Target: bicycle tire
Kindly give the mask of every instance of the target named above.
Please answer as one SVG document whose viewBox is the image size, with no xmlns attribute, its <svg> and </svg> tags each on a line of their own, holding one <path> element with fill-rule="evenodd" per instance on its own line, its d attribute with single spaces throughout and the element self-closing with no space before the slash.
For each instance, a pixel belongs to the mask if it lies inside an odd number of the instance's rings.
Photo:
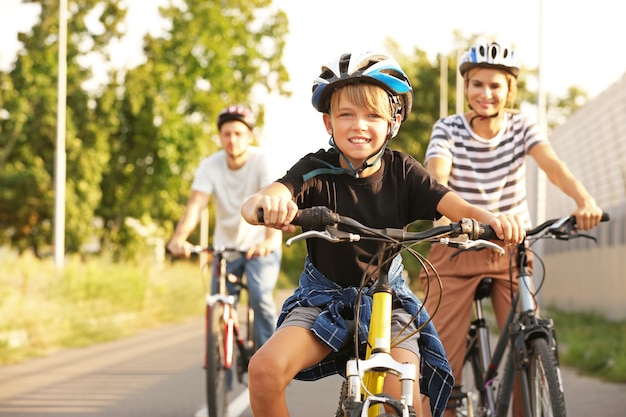
<svg viewBox="0 0 626 417">
<path fill-rule="evenodd" d="M 457 406 L 455 415 L 458 417 L 481 417 L 486 415 L 486 400 L 484 392 L 485 386 L 482 375 L 478 347 L 474 343 L 467 351 L 464 360 L 462 379 L 462 384 L 460 388 L 460 392 L 456 394 L 458 398 L 455 398 Z"/>
<path fill-rule="evenodd" d="M 533 417 L 566 417 L 566 412 L 562 382 L 560 375 L 560 370 L 553 351 L 549 347 L 545 339 L 538 338 L 530 341 L 529 345 L 531 349 L 529 356 L 530 361 L 527 371 L 532 414 Z"/>
<path fill-rule="evenodd" d="M 529 356 L 529 363 L 526 372 L 531 411 L 531 417 L 566 417 L 566 412 L 562 382 L 560 376 L 560 370 L 554 354 L 545 339 L 538 338 L 528 342 Z M 506 416 L 512 399 L 513 381 L 516 378 L 512 355 L 508 356 L 504 374 L 503 381 L 500 387 L 497 404 L 496 417 Z M 509 398 L 506 402 L 502 399 L 505 394 Z M 522 401 L 521 397 L 518 401 Z"/>
<path fill-rule="evenodd" d="M 335 413 L 335 417 L 343 417 L 345 416 L 344 411 L 344 403 L 346 399 L 348 391 L 348 382 L 345 378 L 342 382 L 342 385 L 340 391 L 338 407 Z"/>
<path fill-rule="evenodd" d="M 255 352 L 258 347 L 255 339 L 256 335 L 254 328 L 255 322 L 254 311 L 248 303 L 247 310 L 246 337 L 247 344 L 248 344 L 247 348 L 249 349 L 250 355 Z"/>
<path fill-rule="evenodd" d="M 224 335 L 225 327 L 223 321 L 224 307 L 221 303 L 216 303 L 207 311 L 206 348 L 206 388 L 207 410 L 208 417 L 227 417 L 227 410 L 228 371 L 224 365 Z"/>
<path fill-rule="evenodd" d="M 503 374 L 500 385 L 498 389 L 498 394 L 496 402 L 496 408 L 495 417 L 507 417 L 509 408 L 512 400 L 512 395 L 514 383 L 514 379 L 518 376 L 515 373 L 513 354 L 509 351 L 503 371 Z"/>
<path fill-rule="evenodd" d="M 237 365 L 237 379 L 240 384 L 246 385 L 248 384 L 247 375 L 248 367 L 251 356 L 254 354 L 257 348 L 257 344 L 255 340 L 254 323 L 254 311 L 248 301 L 245 307 L 247 310 L 245 328 L 245 335 L 241 347 L 241 351 L 237 356 L 236 367 Z"/>
</svg>

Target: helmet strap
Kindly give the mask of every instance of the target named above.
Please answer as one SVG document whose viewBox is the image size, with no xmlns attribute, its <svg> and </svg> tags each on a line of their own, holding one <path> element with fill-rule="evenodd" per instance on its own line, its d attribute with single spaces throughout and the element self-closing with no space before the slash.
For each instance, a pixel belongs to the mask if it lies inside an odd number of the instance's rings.
<svg viewBox="0 0 626 417">
<path fill-rule="evenodd" d="M 485 120 L 498 117 L 499 113 L 500 112 L 496 112 L 495 114 L 487 116 L 484 116 L 477 114 L 470 119 L 469 123 L 470 127 L 474 128 L 473 127 L 473 123 L 476 118 L 477 118 L 480 120 Z"/>
<path fill-rule="evenodd" d="M 348 174 L 356 178 L 359 178 L 360 173 L 366 169 L 375 165 L 381 159 L 389 139 L 391 135 L 389 133 L 385 142 L 380 149 L 369 156 L 366 159 L 360 167 L 355 169 L 353 165 L 336 144 L 332 135 L 329 140 L 329 145 L 336 149 L 349 167 L 350 168 L 337 167 L 327 162 L 311 156 L 311 160 L 317 162 L 322 163 L 327 168 L 321 168 L 315 169 L 303 175 L 303 180 L 305 181 L 319 175 L 326 174 L 338 175 L 341 174 Z M 376 157 L 372 162 L 368 162 L 372 157 Z"/>
</svg>

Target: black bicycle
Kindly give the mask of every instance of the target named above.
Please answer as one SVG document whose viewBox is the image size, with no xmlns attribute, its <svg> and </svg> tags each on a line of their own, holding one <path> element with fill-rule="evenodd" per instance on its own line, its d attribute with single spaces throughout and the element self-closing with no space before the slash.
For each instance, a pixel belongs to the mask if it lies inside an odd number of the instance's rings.
<svg viewBox="0 0 626 417">
<path fill-rule="evenodd" d="M 195 246 L 191 253 L 207 253 L 216 259 L 215 266 L 212 270 L 212 281 L 207 287 L 205 280 L 206 306 L 206 346 L 204 362 L 204 367 L 206 375 L 206 388 L 207 410 L 208 417 L 226 417 L 228 413 L 228 398 L 227 393 L 235 375 L 240 383 L 246 384 L 245 376 L 247 372 L 248 363 L 256 348 L 254 341 L 254 312 L 249 302 L 245 277 L 241 279 L 235 275 L 227 273 L 227 256 L 245 256 L 245 252 L 239 249 L 211 246 L 207 247 Z M 227 289 L 227 280 L 236 290 L 236 294 L 230 294 Z M 217 291 L 212 292 L 212 282 L 217 283 Z M 239 312 L 243 312 L 245 323 L 241 323 Z M 211 263 L 210 259 L 206 266 L 207 271 Z"/>
<path fill-rule="evenodd" d="M 517 245 L 515 256 L 515 270 L 517 274 L 518 286 L 507 321 L 492 353 L 489 340 L 489 328 L 484 315 L 482 300 L 490 295 L 493 278 L 484 278 L 477 288 L 474 299 L 474 318 L 469 327 L 462 382 L 456 386 L 449 402 L 448 408 L 455 408 L 457 417 L 507 417 L 513 393 L 513 383 L 518 378 L 525 417 L 566 417 L 566 411 L 554 324 L 552 319 L 540 317 L 536 296 L 542 285 L 534 289 L 533 277 L 528 267 L 528 253 L 532 251 L 535 261 L 542 261 L 532 250 L 531 246 L 542 239 L 570 240 L 576 238 L 587 238 L 595 240 L 592 236 L 576 232 L 576 220 L 573 215 L 549 220 L 527 232 L 525 241 Z M 498 376 L 501 360 L 507 358 L 499 381 Z M 601 221 L 609 221 L 609 216 L 604 214 Z M 539 282 L 545 279 L 545 271 Z"/>
</svg>

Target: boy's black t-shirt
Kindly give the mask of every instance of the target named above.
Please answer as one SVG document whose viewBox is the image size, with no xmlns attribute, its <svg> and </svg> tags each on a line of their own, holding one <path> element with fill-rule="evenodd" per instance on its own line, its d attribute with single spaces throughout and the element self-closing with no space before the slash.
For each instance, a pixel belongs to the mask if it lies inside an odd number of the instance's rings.
<svg viewBox="0 0 626 417">
<path fill-rule="evenodd" d="M 319 206 L 325 206 L 339 214 L 351 217 L 367 226 L 378 228 L 403 228 L 416 220 L 433 220 L 442 216 L 436 211 L 436 206 L 449 189 L 435 181 L 418 161 L 408 154 L 386 149 L 383 155 L 381 169 L 371 176 L 364 178 L 355 178 L 347 174 L 321 174 L 304 182 L 303 175 L 323 166 L 321 163 L 311 159 L 311 157 L 339 166 L 339 153 L 334 149 L 325 150 L 321 149 L 317 153 L 307 155 L 295 164 L 279 182 L 285 185 L 295 197 L 295 201 L 300 208 Z M 320 239 L 307 239 L 308 254 L 314 266 L 327 277 L 343 287 L 358 286 L 370 260 L 376 253 L 380 246 L 378 242 L 365 241 L 350 243 L 333 243 Z"/>
</svg>

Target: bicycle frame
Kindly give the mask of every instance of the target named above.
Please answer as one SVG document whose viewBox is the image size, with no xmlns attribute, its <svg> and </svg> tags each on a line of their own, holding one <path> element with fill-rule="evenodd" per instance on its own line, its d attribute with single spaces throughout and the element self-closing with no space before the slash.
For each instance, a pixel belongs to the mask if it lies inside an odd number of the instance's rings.
<svg viewBox="0 0 626 417">
<path fill-rule="evenodd" d="M 344 417 L 392 415 L 378 410 L 386 404 L 402 416 L 414 415 L 413 396 L 417 371 L 415 363 L 398 363 L 391 355 L 391 322 L 393 302 L 391 289 L 388 275 L 392 259 L 398 254 L 401 246 L 405 249 L 416 243 L 426 241 L 437 242 L 448 245 L 467 248 L 475 246 L 496 248 L 502 250 L 499 246 L 485 240 L 470 241 L 482 237 L 488 238 L 493 236 L 493 231 L 487 226 L 470 219 L 446 226 L 437 227 L 425 232 L 410 233 L 402 229 L 376 229 L 364 226 L 353 219 L 338 215 L 323 207 L 315 207 L 301 210 L 292 224 L 299 225 L 308 230 L 287 240 L 287 247 L 295 240 L 307 238 L 321 238 L 333 242 L 346 241 L 351 242 L 368 239 L 384 242 L 378 254 L 378 275 L 372 290 L 373 301 L 368 338 L 368 346 L 365 359 L 359 359 L 356 351 L 354 359 L 349 360 L 346 365 L 347 386 L 345 399 L 340 402 Z M 399 377 L 401 389 L 400 400 L 393 398 L 383 393 L 384 380 L 388 373 Z M 338 224 L 358 232 L 354 233 L 337 229 Z M 262 222 L 263 214 L 260 210 L 256 217 Z M 458 242 L 448 237 L 459 237 Z M 358 323 L 358 314 L 354 315 Z"/>
<path fill-rule="evenodd" d="M 243 346 L 244 341 L 240 333 L 239 322 L 235 306 L 235 296 L 227 294 L 226 285 L 226 261 L 222 255 L 218 253 L 218 268 L 213 271 L 212 277 L 218 284 L 218 291 L 214 294 L 207 293 L 205 298 L 206 300 L 206 330 L 208 333 L 210 324 L 209 318 L 213 308 L 218 304 L 222 307 L 222 321 L 224 334 L 222 360 L 225 369 L 231 369 L 233 364 L 234 353 L 233 349 L 235 340 L 238 345 Z M 205 368 L 208 359 L 205 354 Z"/>
<path fill-rule="evenodd" d="M 385 262 L 385 255 L 388 250 L 383 250 L 379 256 L 379 265 L 382 265 L 382 271 L 375 284 L 366 355 L 364 360 L 352 359 L 346 363 L 346 372 L 348 380 L 348 394 L 347 398 L 349 402 L 360 403 L 363 396 L 364 401 L 363 410 L 368 409 L 368 417 L 373 417 L 379 414 L 378 407 L 370 407 L 372 403 L 378 402 L 385 403 L 385 399 L 374 394 L 383 392 L 384 380 L 388 372 L 395 374 L 401 380 L 401 393 L 400 402 L 407 409 L 413 406 L 413 394 L 416 377 L 416 366 L 412 363 L 401 363 L 394 360 L 391 356 L 391 337 L 392 293 L 388 280 L 389 263 Z M 363 379 L 362 389 L 357 389 L 361 384 Z"/>
</svg>

